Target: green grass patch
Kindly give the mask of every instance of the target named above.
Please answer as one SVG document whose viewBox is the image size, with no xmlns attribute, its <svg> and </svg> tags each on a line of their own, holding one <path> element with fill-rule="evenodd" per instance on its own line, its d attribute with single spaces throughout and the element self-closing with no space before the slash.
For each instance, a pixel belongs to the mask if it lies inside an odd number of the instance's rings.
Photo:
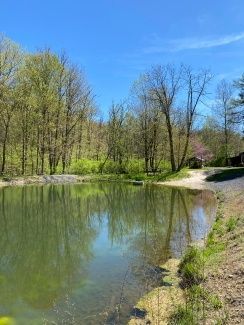
<svg viewBox="0 0 244 325">
<path fill-rule="evenodd" d="M 226 233 L 234 230 L 237 226 L 238 218 L 231 217 L 226 223 L 222 217 L 222 205 L 219 206 L 218 212 L 218 216 L 210 232 L 207 237 L 205 248 L 200 248 L 193 246 L 189 247 L 182 258 L 179 267 L 179 273 L 182 281 L 181 284 L 184 290 L 186 299 L 185 304 L 177 307 L 170 317 L 170 324 L 200 324 L 205 323 L 208 318 L 208 311 L 212 311 L 211 317 L 214 317 L 214 322 L 220 324 L 224 324 L 227 316 L 223 309 L 223 303 L 217 294 L 211 292 L 203 287 L 205 279 L 207 278 L 209 271 L 213 272 L 222 260 L 224 251 L 226 247 L 226 243 L 223 239 L 223 237 Z M 215 314 L 215 310 L 220 310 L 224 317 L 219 318 L 219 312 Z"/>
<path fill-rule="evenodd" d="M 226 228 L 228 232 L 234 231 L 236 229 L 238 221 L 238 219 L 234 217 L 230 217 L 226 223 Z"/>
<path fill-rule="evenodd" d="M 197 325 L 197 323 L 194 318 L 194 313 L 192 309 L 188 308 L 184 307 L 186 306 L 179 305 L 176 310 L 171 316 L 169 320 L 169 324 L 172 325 L 180 325 L 178 324 L 185 325 L 189 325 L 189 324 L 193 325 Z"/>
<path fill-rule="evenodd" d="M 188 248 L 180 263 L 179 268 L 179 273 L 181 277 L 182 281 L 181 284 L 184 288 L 188 288 L 194 285 L 198 284 L 202 282 L 204 278 L 204 258 L 202 249 L 193 246 Z"/>
<path fill-rule="evenodd" d="M 157 181 L 163 181 L 174 180 L 178 180 L 184 178 L 189 177 L 188 171 L 190 170 L 186 168 L 185 168 L 181 170 L 176 172 L 168 171 L 166 171 L 157 176 Z"/>
</svg>

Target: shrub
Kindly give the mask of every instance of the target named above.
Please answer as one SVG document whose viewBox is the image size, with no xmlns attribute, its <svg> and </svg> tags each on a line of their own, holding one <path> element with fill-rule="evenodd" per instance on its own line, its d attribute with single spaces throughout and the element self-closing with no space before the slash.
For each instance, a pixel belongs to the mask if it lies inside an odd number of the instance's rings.
<svg viewBox="0 0 244 325">
<path fill-rule="evenodd" d="M 139 174 L 144 172 L 144 160 L 140 159 L 131 159 L 127 162 L 126 167 L 126 172 L 129 174 Z"/>
<path fill-rule="evenodd" d="M 115 162 L 111 160 L 107 160 L 105 164 L 103 163 L 105 162 L 100 162 L 99 167 L 99 172 L 102 172 L 108 174 L 122 174 L 126 172 L 126 169 L 125 164 L 123 161 L 121 165 L 119 162 Z"/>
<path fill-rule="evenodd" d="M 226 160 L 224 156 L 220 156 L 210 162 L 209 165 L 215 167 L 222 167 L 226 166 Z"/>
<path fill-rule="evenodd" d="M 145 174 L 138 174 L 136 175 L 129 175 L 129 178 L 134 180 L 137 181 L 142 181 L 146 179 L 146 178 Z"/>
<path fill-rule="evenodd" d="M 162 171 L 163 170 L 171 170 L 171 165 L 170 161 L 165 160 L 161 160 L 163 161 L 160 161 L 158 168 L 158 169 Z"/>
<path fill-rule="evenodd" d="M 98 161 L 86 159 L 81 159 L 77 161 L 72 163 L 70 167 L 70 172 L 76 174 L 82 175 L 94 173 L 95 174 L 99 172 L 99 166 L 100 162 Z"/>
</svg>

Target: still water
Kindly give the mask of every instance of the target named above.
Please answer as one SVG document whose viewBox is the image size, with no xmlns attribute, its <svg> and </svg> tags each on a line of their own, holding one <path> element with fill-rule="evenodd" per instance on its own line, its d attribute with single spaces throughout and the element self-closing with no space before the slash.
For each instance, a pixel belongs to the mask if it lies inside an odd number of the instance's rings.
<svg viewBox="0 0 244 325">
<path fill-rule="evenodd" d="M 75 185 L 57 185 L 14 187 L 0 189 L 0 317 L 7 316 L 14 319 L 16 325 L 65 324 L 83 324 L 87 325 L 108 324 L 125 324 L 133 306 L 139 297 L 155 284 L 152 276 L 155 265 L 165 262 L 169 257 L 179 257 L 190 242 L 204 237 L 208 231 L 215 216 L 216 203 L 213 194 L 208 191 L 197 191 L 164 187 L 154 185 L 138 186 L 123 184 L 79 184 Z"/>
</svg>

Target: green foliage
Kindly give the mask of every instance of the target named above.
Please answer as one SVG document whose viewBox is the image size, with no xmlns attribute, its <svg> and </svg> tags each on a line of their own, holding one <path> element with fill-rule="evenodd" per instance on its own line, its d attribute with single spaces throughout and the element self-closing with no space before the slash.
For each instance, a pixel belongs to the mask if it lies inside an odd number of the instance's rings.
<svg viewBox="0 0 244 325">
<path fill-rule="evenodd" d="M 182 279 L 182 285 L 185 290 L 186 300 L 185 306 L 181 305 L 173 312 L 170 318 L 170 324 L 194 324 L 205 323 L 208 316 L 207 317 L 206 310 L 218 310 L 223 307 L 223 303 L 217 294 L 211 292 L 203 287 L 204 280 L 207 273 L 208 266 L 213 267 L 214 264 L 219 263 L 219 259 L 222 255 L 221 253 L 225 248 L 225 244 L 221 239 L 226 230 L 228 231 L 235 230 L 237 219 L 231 217 L 225 225 L 220 214 L 218 212 L 218 217 L 212 228 L 212 229 L 208 236 L 205 248 L 189 247 L 182 258 L 179 268 L 179 272 Z M 224 312 L 223 319 L 217 318 L 213 320 L 222 325 L 226 316 Z"/>
<path fill-rule="evenodd" d="M 105 164 L 105 166 L 103 162 L 100 162 L 99 167 L 99 172 L 101 172 L 101 171 L 106 174 L 124 174 L 126 171 L 126 167 L 124 162 L 123 161 L 121 165 L 120 163 L 116 161 L 108 160 Z"/>
<path fill-rule="evenodd" d="M 206 246 L 203 251 L 203 255 L 207 264 L 215 264 L 218 262 L 219 258 L 219 253 L 221 253 L 225 248 L 225 243 L 218 239 L 224 234 L 225 231 L 223 223 L 221 219 L 217 220 L 219 221 L 216 221 L 211 232 L 209 234 L 207 239 Z"/>
<path fill-rule="evenodd" d="M 201 304 L 205 303 L 209 305 L 209 307 L 216 309 L 218 309 L 222 308 L 223 305 L 218 295 L 214 294 L 211 293 L 200 285 L 193 285 L 188 291 L 188 298 L 190 301 L 190 302 L 201 308 Z"/>
<path fill-rule="evenodd" d="M 219 295 L 213 294 L 209 294 L 208 296 L 208 300 L 214 309 L 221 309 L 223 307 L 223 303 L 222 302 L 218 296 Z"/>
<path fill-rule="evenodd" d="M 194 285 L 187 290 L 186 295 L 186 305 L 179 305 L 175 311 L 171 315 L 169 324 L 194 324 L 205 323 L 206 319 L 206 310 L 215 309 L 217 310 L 222 308 L 223 306 L 222 302 L 218 296 L 218 295 L 211 293 L 200 285 Z"/>
<path fill-rule="evenodd" d="M 212 233 L 221 236 L 223 235 L 225 231 L 224 228 L 223 221 L 222 219 L 218 218 L 214 224 L 212 228 Z M 211 237 L 211 233 L 210 231 L 209 237 Z"/>
<path fill-rule="evenodd" d="M 181 276 L 182 280 L 182 283 L 183 287 L 190 287 L 193 285 L 201 283 L 201 282 L 204 278 L 204 262 L 202 250 L 194 246 L 188 248 L 179 266 L 179 272 Z"/>
<path fill-rule="evenodd" d="M 140 159 L 129 159 L 126 165 L 126 173 L 134 175 L 135 174 L 140 174 L 144 172 L 144 160 Z"/>
<path fill-rule="evenodd" d="M 130 180 L 131 179 L 137 181 L 143 181 L 147 179 L 146 174 L 140 173 L 142 174 L 135 174 L 137 175 L 131 174 L 133 175 L 129 174 L 128 176 Z"/>
<path fill-rule="evenodd" d="M 226 166 L 226 161 L 225 156 L 219 156 L 217 157 L 209 163 L 209 166 L 216 167 L 222 167 Z"/>
<path fill-rule="evenodd" d="M 236 229 L 238 221 L 238 219 L 233 217 L 230 217 L 228 221 L 226 223 L 226 227 L 228 232 L 230 232 Z"/>
<path fill-rule="evenodd" d="M 181 179 L 187 177 L 188 177 L 188 170 L 189 169 L 185 168 L 179 171 L 173 172 L 170 170 L 166 170 L 159 175 L 157 177 L 157 181 L 161 181 L 176 180 Z"/>
<path fill-rule="evenodd" d="M 179 325 L 177 324 L 185 325 L 189 325 L 189 324 L 193 325 L 197 325 L 197 324 L 194 319 L 194 315 L 193 311 L 189 308 L 184 307 L 186 306 L 179 305 L 176 310 L 171 316 L 169 322 L 169 324 L 174 325 Z"/>
<path fill-rule="evenodd" d="M 130 178 L 134 179 L 134 175 L 135 176 L 139 174 L 142 175 L 144 172 L 144 163 L 143 159 L 130 159 L 126 161 L 121 162 L 123 163 L 116 162 L 112 160 L 107 160 L 105 164 L 102 161 L 100 164 L 100 170 L 101 172 L 101 168 L 103 173 L 110 174 L 114 174 L 112 173 L 119 174 L 128 174 Z"/>
<path fill-rule="evenodd" d="M 77 175 L 95 174 L 99 173 L 99 170 L 100 162 L 98 161 L 86 159 L 81 159 L 77 161 L 72 163 L 70 167 L 70 173 L 79 174 Z"/>
<path fill-rule="evenodd" d="M 166 160 L 161 160 L 163 161 L 160 161 L 158 168 L 158 169 L 162 171 L 165 170 L 171 170 L 171 166 L 170 161 Z"/>
</svg>

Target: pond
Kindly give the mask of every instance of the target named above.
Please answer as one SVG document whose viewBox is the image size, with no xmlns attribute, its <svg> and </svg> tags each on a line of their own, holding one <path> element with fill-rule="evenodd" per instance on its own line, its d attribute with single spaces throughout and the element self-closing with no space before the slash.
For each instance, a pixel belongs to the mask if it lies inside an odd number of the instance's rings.
<svg viewBox="0 0 244 325">
<path fill-rule="evenodd" d="M 14 187 L 0 189 L 0 316 L 12 317 L 17 325 L 62 324 L 83 324 L 87 325 L 108 324 L 126 324 L 133 306 L 139 297 L 154 286 L 155 265 L 159 265 L 171 257 L 179 257 L 190 242 L 204 237 L 208 231 L 215 216 L 216 204 L 215 197 L 211 192 L 172 188 L 154 185 L 136 186 L 128 184 L 99 183 L 95 184 L 58 185 Z"/>
</svg>

